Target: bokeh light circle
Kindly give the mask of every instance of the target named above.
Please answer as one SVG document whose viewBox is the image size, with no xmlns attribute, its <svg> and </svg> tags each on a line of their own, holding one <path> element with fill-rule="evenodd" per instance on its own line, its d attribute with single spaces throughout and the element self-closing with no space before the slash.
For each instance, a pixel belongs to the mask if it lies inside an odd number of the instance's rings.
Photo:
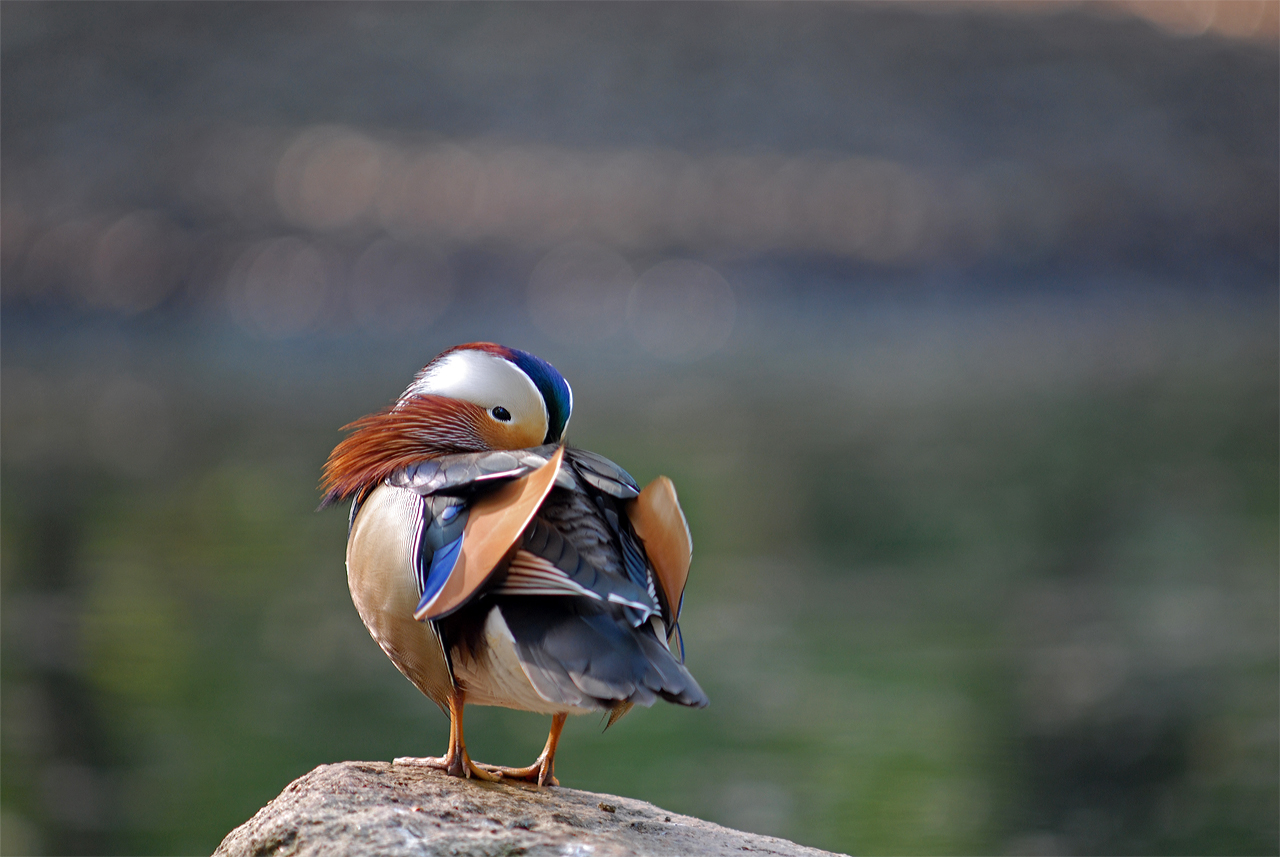
<svg viewBox="0 0 1280 857">
<path fill-rule="evenodd" d="M 559 246 L 544 256 L 531 275 L 527 295 L 528 311 L 536 326 L 549 337 L 563 343 L 599 343 L 615 335 L 621 327 L 627 310 L 628 292 L 635 279 L 634 271 L 621 255 L 602 245 L 584 241 L 574 241 Z"/>
<path fill-rule="evenodd" d="M 352 265 L 349 298 L 355 321 L 370 333 L 402 333 L 427 327 L 436 321 L 452 302 L 456 289 L 452 272 L 438 255 L 419 247 L 384 239 L 373 242 Z"/>
<path fill-rule="evenodd" d="M 661 359 L 676 362 L 685 362 L 701 358 L 716 352 L 726 344 L 732 331 L 736 315 L 736 300 L 732 287 L 716 270 L 705 264 L 688 260 L 668 260 L 648 269 L 636 282 L 628 299 L 627 319 L 632 335 L 645 351 Z"/>
<path fill-rule="evenodd" d="M 241 255 L 228 277 L 227 296 L 233 316 L 247 331 L 269 338 L 283 338 L 306 333 L 317 326 L 328 305 L 331 278 L 325 258 L 315 247 L 299 238 L 290 236 L 267 241 L 252 246 Z"/>
</svg>

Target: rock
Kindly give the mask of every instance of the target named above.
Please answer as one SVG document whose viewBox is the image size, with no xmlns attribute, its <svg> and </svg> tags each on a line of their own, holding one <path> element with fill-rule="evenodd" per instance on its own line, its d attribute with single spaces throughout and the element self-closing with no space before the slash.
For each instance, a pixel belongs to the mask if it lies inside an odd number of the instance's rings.
<svg viewBox="0 0 1280 857">
<path fill-rule="evenodd" d="M 519 782 L 489 783 L 454 778 L 432 769 L 379 762 L 347 762 L 321 766 L 296 780 L 251 819 L 231 832 L 215 852 L 215 857 L 318 857 L 332 855 L 495 857 L 499 855 L 610 857 L 617 855 L 733 855 L 754 854 L 816 857 L 829 853 L 780 839 L 742 832 L 667 811 L 641 801 L 560 787 L 543 789 Z"/>
</svg>

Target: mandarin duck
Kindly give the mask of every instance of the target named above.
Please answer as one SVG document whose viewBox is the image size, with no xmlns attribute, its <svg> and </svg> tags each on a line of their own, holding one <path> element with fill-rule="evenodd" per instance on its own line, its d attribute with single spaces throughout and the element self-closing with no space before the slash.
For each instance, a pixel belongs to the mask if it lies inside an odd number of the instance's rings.
<svg viewBox="0 0 1280 857">
<path fill-rule="evenodd" d="M 683 643 L 677 623 L 691 558 L 691 539 L 671 481 L 660 476 L 642 490 L 627 472 L 606 458 L 562 443 L 572 406 L 572 389 L 556 369 L 532 354 L 490 343 L 470 343 L 447 350 L 428 363 L 389 408 L 354 421 L 324 466 L 324 505 L 351 498 L 346 564 L 351 597 L 367 630 L 402 674 L 451 718 L 450 741 L 445 756 L 396 759 L 485 780 L 508 778 L 555 785 L 554 756 L 568 713 L 607 712 L 610 726 L 635 705 L 649 706 L 657 699 L 702 708 L 708 699 L 683 663 Z M 463 741 L 464 704 L 510 707 L 554 716 L 546 745 L 532 765 L 521 769 L 473 763 Z"/>
</svg>

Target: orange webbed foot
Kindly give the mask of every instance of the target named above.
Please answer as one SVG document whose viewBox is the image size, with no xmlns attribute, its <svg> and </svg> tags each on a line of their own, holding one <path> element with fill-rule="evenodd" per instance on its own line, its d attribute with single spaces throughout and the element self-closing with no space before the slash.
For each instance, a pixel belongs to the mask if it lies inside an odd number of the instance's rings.
<svg viewBox="0 0 1280 857">
<path fill-rule="evenodd" d="M 418 766 L 441 770 L 450 775 L 461 778 L 473 778 L 494 783 L 502 779 L 501 769 L 496 766 L 479 764 L 471 760 L 465 749 L 461 753 L 450 756 L 436 757 L 398 757 L 393 760 L 394 765 Z"/>
<path fill-rule="evenodd" d="M 497 767 L 493 769 L 507 779 L 522 780 L 542 786 L 558 786 L 559 782 L 553 774 L 555 753 L 560 735 L 567 719 L 567 714 L 556 714 L 554 718 L 547 742 L 542 752 L 532 765 L 522 768 Z"/>
</svg>

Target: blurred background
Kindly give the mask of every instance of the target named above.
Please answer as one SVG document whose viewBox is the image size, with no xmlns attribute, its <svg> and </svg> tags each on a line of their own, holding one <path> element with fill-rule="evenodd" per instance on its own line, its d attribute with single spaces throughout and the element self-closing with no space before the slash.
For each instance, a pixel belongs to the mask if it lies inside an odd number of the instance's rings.
<svg viewBox="0 0 1280 857">
<path fill-rule="evenodd" d="M 570 441 L 618 460 L 642 483 L 664 472 L 678 484 L 697 545 L 683 623 L 690 667 L 713 700 L 709 710 L 640 709 L 604 735 L 594 717 L 571 721 L 556 766 L 564 785 L 626 795 L 736 827 L 852 854 L 1276 854 L 1278 749 L 1278 10 L 1276 2 L 953 4 L 96 4 L 4 3 L 2 18 L 2 298 L 0 848 L 6 854 L 204 854 L 297 776 L 322 763 L 443 752 L 448 720 L 400 676 L 364 632 L 345 588 L 345 512 L 315 512 L 320 466 L 347 422 L 386 405 L 440 349 L 480 338 L 529 349 L 560 367 L 576 391 Z M 522 765 L 541 749 L 547 718 L 473 707 L 466 724 L 476 758 Z"/>
</svg>

